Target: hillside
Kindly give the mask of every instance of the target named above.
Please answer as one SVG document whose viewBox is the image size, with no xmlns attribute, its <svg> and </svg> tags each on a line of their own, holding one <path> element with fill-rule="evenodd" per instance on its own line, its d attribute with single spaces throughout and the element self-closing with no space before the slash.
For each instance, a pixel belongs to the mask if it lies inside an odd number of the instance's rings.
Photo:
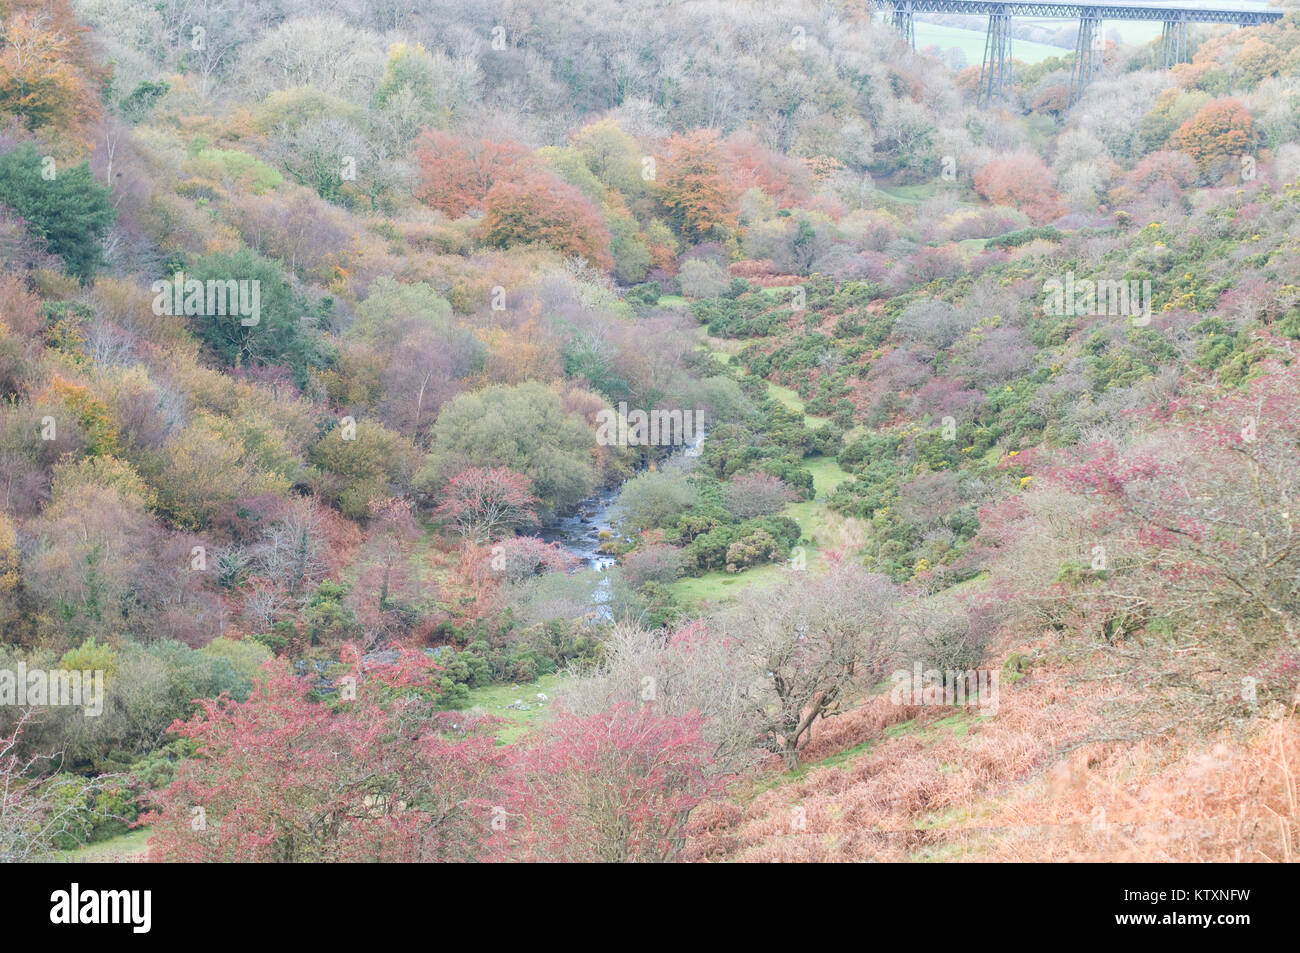
<svg viewBox="0 0 1300 953">
<path fill-rule="evenodd" d="M 1018 64 L 1009 101 L 977 109 L 979 70 L 939 46 L 915 52 L 861 5 L 837 2 L 386 2 L 0 0 L 0 859 L 215 861 L 1290 861 L 1300 849 L 1294 765 L 1300 758 L 1300 243 L 1300 12 L 1259 28 L 1192 27 L 1192 61 L 1159 71 L 1152 43 L 1108 41 L 1102 76 L 1071 106 L 1072 35 Z"/>
</svg>

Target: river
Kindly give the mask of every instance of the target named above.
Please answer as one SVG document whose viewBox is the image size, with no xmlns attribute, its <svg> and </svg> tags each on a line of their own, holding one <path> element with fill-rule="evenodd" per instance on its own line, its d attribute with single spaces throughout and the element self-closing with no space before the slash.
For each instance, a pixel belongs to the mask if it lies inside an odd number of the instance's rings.
<svg viewBox="0 0 1300 953">
<path fill-rule="evenodd" d="M 538 535 L 545 541 L 559 544 L 561 549 L 579 559 L 581 567 L 601 571 L 616 563 L 615 557 L 601 550 L 602 543 L 616 536 L 615 523 L 616 502 L 624 484 L 620 483 L 614 486 L 603 488 L 593 495 L 581 501 L 573 515 L 554 519 L 542 527 Z M 698 457 L 708 429 L 702 427 L 691 441 L 674 450 L 665 460 L 670 460 L 678 454 Z M 601 539 L 602 532 L 609 534 L 605 539 Z"/>
</svg>

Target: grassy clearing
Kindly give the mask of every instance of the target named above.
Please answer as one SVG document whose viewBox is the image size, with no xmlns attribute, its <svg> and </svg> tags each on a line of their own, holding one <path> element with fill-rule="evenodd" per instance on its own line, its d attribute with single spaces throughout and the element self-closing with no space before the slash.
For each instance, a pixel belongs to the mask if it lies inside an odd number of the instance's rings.
<svg viewBox="0 0 1300 953">
<path fill-rule="evenodd" d="M 877 185 L 874 189 L 887 199 L 896 202 L 912 205 L 919 204 L 935 194 L 936 186 L 931 183 L 919 184 L 888 186 Z"/>
<path fill-rule="evenodd" d="M 850 474 L 842 469 L 834 457 L 826 456 L 807 457 L 803 462 L 804 467 L 810 471 L 813 476 L 817 499 L 823 499 L 841 483 L 851 478 Z"/>
<path fill-rule="evenodd" d="M 768 394 L 789 409 L 796 412 L 804 412 L 804 403 L 796 391 L 786 387 L 768 382 Z M 818 428 L 830 422 L 828 418 L 804 413 L 804 425 L 812 429 Z"/>
<path fill-rule="evenodd" d="M 723 571 L 714 571 L 695 577 L 685 577 L 670 584 L 669 589 L 679 603 L 698 606 L 728 602 L 735 592 L 771 586 L 781 579 L 787 571 L 783 567 L 768 565 L 748 570 L 742 573 L 730 574 Z"/>
<path fill-rule="evenodd" d="M 470 703 L 462 710 L 468 713 L 494 716 L 505 720 L 495 733 L 498 743 L 511 744 L 531 729 L 547 719 L 558 695 L 562 693 L 563 676 L 558 675 L 545 675 L 532 682 L 507 685 L 499 684 L 470 690 Z M 526 709 L 508 708 L 517 701 L 522 701 Z M 539 693 L 547 695 L 550 700 L 542 702 L 537 697 Z"/>
<path fill-rule="evenodd" d="M 827 566 L 822 551 L 826 548 L 839 548 L 858 541 L 861 535 L 854 521 L 833 512 L 825 504 L 826 497 L 837 485 L 850 477 L 832 457 L 820 456 L 805 459 L 804 466 L 812 472 L 816 494 L 814 500 L 792 503 L 782 511 L 783 515 L 795 520 L 801 528 L 801 541 L 808 572 L 820 572 Z M 671 584 L 670 589 L 679 602 L 690 605 L 717 604 L 730 601 L 737 593 L 772 586 L 788 575 L 789 569 L 782 565 L 765 565 L 733 574 L 722 571 L 715 571 L 696 577 L 682 578 Z"/>
<path fill-rule="evenodd" d="M 985 238 L 973 238 L 961 240 L 957 242 L 957 247 L 964 260 L 968 262 L 975 256 L 983 252 L 989 240 Z"/>
<path fill-rule="evenodd" d="M 825 547 L 843 547 L 861 538 L 854 521 L 835 514 L 825 504 L 826 497 L 840 483 L 851 477 L 832 456 L 817 456 L 804 459 L 803 464 L 813 475 L 815 494 L 814 500 L 797 502 L 787 506 L 781 513 L 795 520 L 801 528 L 801 542 L 808 571 L 815 572 L 825 567 L 820 551 Z M 679 603 L 696 606 L 728 602 L 739 592 L 772 586 L 784 578 L 789 571 L 785 566 L 767 565 L 732 574 L 724 571 L 714 571 L 701 576 L 681 578 L 669 586 L 670 590 Z M 805 404 L 794 390 L 768 382 L 768 393 L 791 410 L 802 413 Z M 704 346 L 721 357 L 731 358 L 723 349 L 727 342 L 705 336 Z M 805 415 L 806 426 L 815 427 L 827 423 L 827 418 Z"/>
<path fill-rule="evenodd" d="M 148 851 L 147 841 L 151 833 L 148 828 L 141 828 L 113 838 L 78 848 L 63 855 L 66 863 L 118 863 L 141 862 L 146 860 Z"/>
</svg>

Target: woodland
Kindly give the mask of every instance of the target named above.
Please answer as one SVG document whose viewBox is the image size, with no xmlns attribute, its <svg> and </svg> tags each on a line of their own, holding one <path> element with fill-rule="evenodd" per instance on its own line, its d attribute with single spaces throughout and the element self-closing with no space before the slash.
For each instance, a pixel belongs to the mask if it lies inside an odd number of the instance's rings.
<svg viewBox="0 0 1300 953">
<path fill-rule="evenodd" d="M 935 45 L 915 50 L 869 4 L 815 0 L 0 0 L 0 860 L 556 862 L 951 861 L 1292 861 L 1300 842 L 1300 6 L 1258 28 L 1190 27 L 1190 61 L 1162 70 L 1157 46 L 1105 42 L 1102 74 L 1071 102 L 1072 50 L 1017 68 L 1006 100 L 978 108 L 979 72 Z M 18 669 L 102 675 L 102 708 L 16 701 Z M 691 440 L 642 439 L 608 423 L 625 409 L 703 423 Z M 935 672 L 972 689 L 955 700 Z"/>
</svg>

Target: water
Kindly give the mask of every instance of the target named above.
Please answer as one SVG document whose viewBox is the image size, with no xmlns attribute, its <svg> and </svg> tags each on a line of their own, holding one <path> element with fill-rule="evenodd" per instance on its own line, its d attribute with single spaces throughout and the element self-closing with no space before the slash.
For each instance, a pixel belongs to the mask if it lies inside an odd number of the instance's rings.
<svg viewBox="0 0 1300 953">
<path fill-rule="evenodd" d="M 616 501 L 622 489 L 622 483 L 612 487 L 603 488 L 594 495 L 581 501 L 574 515 L 554 519 L 542 527 L 538 535 L 545 541 L 559 544 L 561 549 L 577 558 L 583 568 L 602 571 L 616 563 L 615 556 L 600 551 L 603 541 L 601 532 L 608 534 L 606 539 L 616 539 L 615 518 Z M 677 448 L 666 459 L 670 460 L 678 454 L 698 456 L 707 434 L 707 429 L 701 428 L 692 441 Z"/>
<path fill-rule="evenodd" d="M 577 512 L 573 515 L 556 519 L 542 527 L 538 535 L 547 542 L 559 543 L 561 549 L 579 559 L 583 567 L 602 571 L 615 563 L 615 557 L 599 551 L 603 541 L 599 535 L 604 532 L 610 535 L 606 538 L 614 537 L 613 516 L 614 506 L 623 485 L 618 485 L 602 489 L 595 495 L 580 502 Z"/>
</svg>

